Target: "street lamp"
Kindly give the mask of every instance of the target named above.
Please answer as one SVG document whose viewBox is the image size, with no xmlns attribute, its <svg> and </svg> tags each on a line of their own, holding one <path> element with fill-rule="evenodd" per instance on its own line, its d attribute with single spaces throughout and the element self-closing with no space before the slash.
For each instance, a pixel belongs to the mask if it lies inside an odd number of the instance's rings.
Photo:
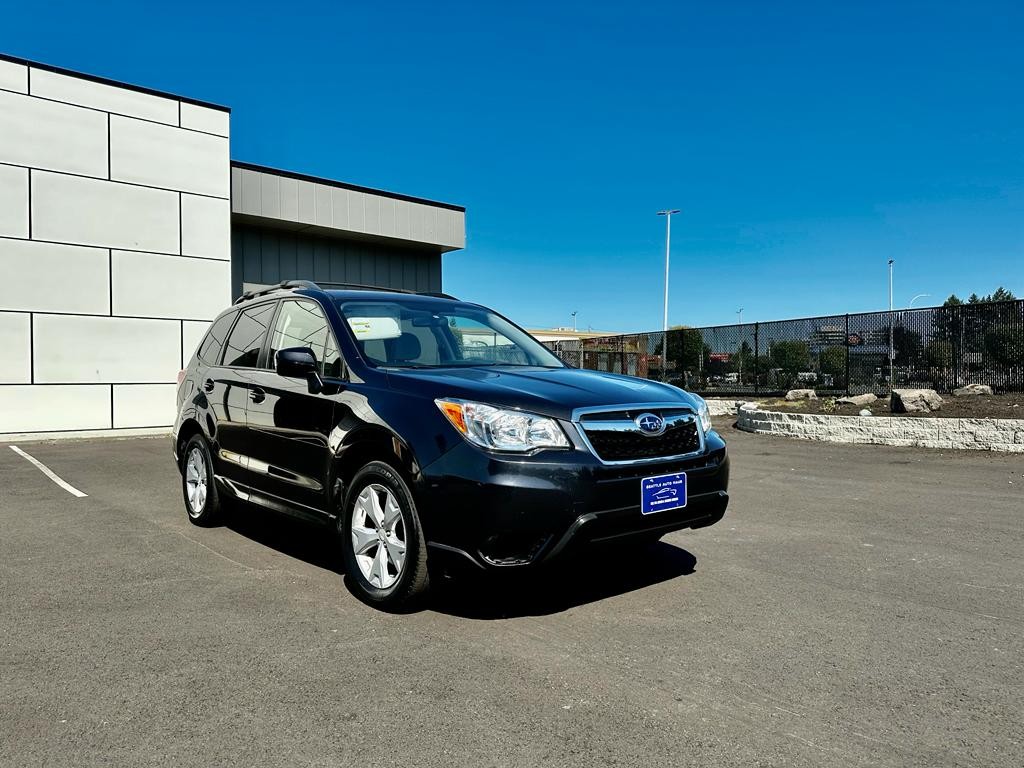
<svg viewBox="0 0 1024 768">
<path fill-rule="evenodd" d="M 666 220 L 665 261 L 664 307 L 663 320 L 663 331 L 667 333 L 668 327 L 669 264 L 670 254 L 670 227 L 672 215 L 680 213 L 680 209 L 667 209 L 656 212 L 660 216 L 665 216 Z"/>
<path fill-rule="evenodd" d="M 573 320 L 573 333 L 577 332 L 577 317 L 578 311 L 574 311 L 570 314 Z"/>
<path fill-rule="evenodd" d="M 742 307 L 737 310 L 738 320 L 738 324 L 742 325 L 742 314 L 744 310 Z"/>
<path fill-rule="evenodd" d="M 909 307 L 912 309 L 915 301 L 921 298 L 930 297 L 930 294 L 925 293 L 919 294 L 913 297 L 910 302 Z"/>
<path fill-rule="evenodd" d="M 889 374 L 890 372 L 889 382 L 890 394 L 894 387 L 894 348 L 893 305 L 893 273 L 894 259 L 888 259 L 889 275 L 889 313 L 890 327 Z"/>
</svg>

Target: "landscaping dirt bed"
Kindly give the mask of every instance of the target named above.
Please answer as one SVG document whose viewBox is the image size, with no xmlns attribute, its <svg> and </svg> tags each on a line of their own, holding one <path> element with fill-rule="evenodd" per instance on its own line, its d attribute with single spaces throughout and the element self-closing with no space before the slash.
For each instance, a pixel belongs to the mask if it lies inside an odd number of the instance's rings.
<svg viewBox="0 0 1024 768">
<path fill-rule="evenodd" d="M 870 410 L 874 416 L 883 416 L 971 418 L 1024 419 L 1024 392 L 992 396 L 954 397 L 950 395 L 942 395 L 944 401 L 940 410 L 929 413 L 894 414 L 890 412 L 888 396 L 866 406 L 842 404 L 828 398 L 790 402 L 780 399 L 756 399 L 763 409 L 798 413 L 844 415 L 858 415 L 863 408 Z"/>
</svg>

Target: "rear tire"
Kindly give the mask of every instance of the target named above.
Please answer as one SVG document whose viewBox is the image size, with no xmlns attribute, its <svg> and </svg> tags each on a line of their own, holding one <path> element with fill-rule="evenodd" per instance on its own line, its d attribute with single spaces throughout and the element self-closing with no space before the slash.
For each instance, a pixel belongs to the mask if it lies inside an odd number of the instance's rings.
<svg viewBox="0 0 1024 768">
<path fill-rule="evenodd" d="M 197 526 L 210 527 L 219 524 L 223 508 L 214 478 L 212 459 L 207 443 L 202 435 L 196 434 L 188 441 L 182 454 L 182 485 L 184 502 L 189 521 Z"/>
<path fill-rule="evenodd" d="M 410 608 L 425 595 L 429 586 L 426 544 L 415 503 L 409 488 L 399 473 L 387 463 L 374 461 L 364 466 L 354 477 L 347 493 L 344 508 L 338 518 L 339 535 L 348 583 L 355 594 L 369 604 L 387 610 L 401 610 Z"/>
</svg>

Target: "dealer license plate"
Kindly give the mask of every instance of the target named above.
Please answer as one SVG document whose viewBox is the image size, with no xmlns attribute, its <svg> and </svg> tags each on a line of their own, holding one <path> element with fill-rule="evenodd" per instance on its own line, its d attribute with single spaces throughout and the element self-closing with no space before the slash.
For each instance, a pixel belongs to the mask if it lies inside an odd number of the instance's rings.
<svg viewBox="0 0 1024 768">
<path fill-rule="evenodd" d="M 687 502 L 687 479 L 685 473 L 677 473 L 641 479 L 641 512 L 645 515 L 685 507 Z"/>
</svg>

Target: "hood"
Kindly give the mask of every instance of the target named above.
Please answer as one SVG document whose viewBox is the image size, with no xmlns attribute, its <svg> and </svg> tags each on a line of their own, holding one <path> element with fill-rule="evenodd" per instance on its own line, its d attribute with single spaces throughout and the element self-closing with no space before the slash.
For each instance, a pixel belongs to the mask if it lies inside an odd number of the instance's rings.
<svg viewBox="0 0 1024 768">
<path fill-rule="evenodd" d="M 502 407 L 517 408 L 552 417 L 569 419 L 574 409 L 584 407 L 628 405 L 651 403 L 677 403 L 697 409 L 698 401 L 694 396 L 674 386 L 644 379 L 608 373 L 570 368 L 495 367 L 388 370 L 388 379 L 391 387 L 397 390 L 431 398 L 462 398 Z"/>
</svg>

